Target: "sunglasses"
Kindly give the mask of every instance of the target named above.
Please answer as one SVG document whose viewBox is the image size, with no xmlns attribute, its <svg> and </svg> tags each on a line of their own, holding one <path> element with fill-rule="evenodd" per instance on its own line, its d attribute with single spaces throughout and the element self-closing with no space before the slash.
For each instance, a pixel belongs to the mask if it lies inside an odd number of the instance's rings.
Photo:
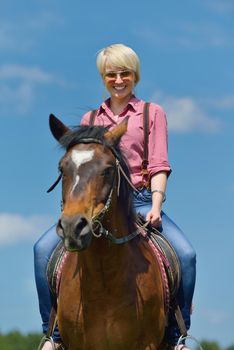
<svg viewBox="0 0 234 350">
<path fill-rule="evenodd" d="M 123 70 L 125 71 L 113 72 L 113 71 L 105 73 L 104 76 L 104 78 L 107 78 L 111 80 L 116 80 L 118 76 L 119 75 L 121 79 L 125 79 L 131 77 L 132 75 L 132 71 L 128 70 Z"/>
</svg>

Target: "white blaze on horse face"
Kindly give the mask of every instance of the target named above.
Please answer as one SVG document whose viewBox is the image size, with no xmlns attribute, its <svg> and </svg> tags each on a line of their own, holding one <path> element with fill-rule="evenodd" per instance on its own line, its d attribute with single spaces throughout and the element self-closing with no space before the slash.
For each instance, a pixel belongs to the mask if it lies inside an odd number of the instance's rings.
<svg viewBox="0 0 234 350">
<path fill-rule="evenodd" d="M 77 171 L 80 166 L 80 165 L 85 163 L 91 160 L 92 160 L 94 154 L 94 150 L 90 150 L 82 151 L 72 150 L 71 154 L 71 158 L 77 169 Z M 77 175 L 75 181 L 74 185 L 73 185 L 71 193 L 72 192 L 73 192 L 76 187 L 78 183 L 80 178 L 79 175 Z"/>
<path fill-rule="evenodd" d="M 79 181 L 80 177 L 81 176 L 77 175 L 76 176 L 75 182 L 72 188 L 71 193 L 74 191 Z"/>
</svg>

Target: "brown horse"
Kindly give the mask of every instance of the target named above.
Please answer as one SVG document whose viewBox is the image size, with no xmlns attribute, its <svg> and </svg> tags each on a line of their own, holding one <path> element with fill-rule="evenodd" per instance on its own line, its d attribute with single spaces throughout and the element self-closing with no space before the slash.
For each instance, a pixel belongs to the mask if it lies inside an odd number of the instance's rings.
<svg viewBox="0 0 234 350">
<path fill-rule="evenodd" d="M 163 340 L 166 320 L 164 305 L 163 285 L 159 267 L 154 256 L 145 240 L 141 237 L 135 223 L 135 216 L 133 211 L 131 198 L 132 190 L 125 178 L 130 176 L 126 164 L 117 144 L 127 128 L 127 120 L 110 131 L 100 127 L 91 127 L 85 126 L 72 130 L 67 127 L 51 114 L 50 119 L 50 127 L 54 136 L 67 151 L 59 163 L 62 179 L 62 196 L 63 206 L 61 216 L 57 225 L 57 233 L 62 239 L 65 247 L 69 252 L 62 273 L 58 303 L 58 323 L 62 339 L 69 350 L 151 350 L 158 349 Z"/>
</svg>

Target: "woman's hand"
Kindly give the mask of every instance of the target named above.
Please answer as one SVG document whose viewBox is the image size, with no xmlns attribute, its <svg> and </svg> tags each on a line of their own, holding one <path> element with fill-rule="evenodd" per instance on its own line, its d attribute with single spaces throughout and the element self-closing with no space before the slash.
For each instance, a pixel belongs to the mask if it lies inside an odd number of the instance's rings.
<svg viewBox="0 0 234 350">
<path fill-rule="evenodd" d="M 166 190 L 167 178 L 167 174 L 165 171 L 161 171 L 153 176 L 151 179 L 152 204 L 152 206 L 151 210 L 147 213 L 146 218 L 147 221 L 150 221 L 151 225 L 155 226 L 156 227 L 160 226 L 162 223 L 161 214 L 161 210 L 164 194 Z"/>
<path fill-rule="evenodd" d="M 151 225 L 157 227 L 158 227 L 162 224 L 161 213 L 160 209 L 156 208 L 154 208 L 152 207 L 150 211 L 147 213 L 146 217 L 146 221 L 150 221 Z"/>
</svg>

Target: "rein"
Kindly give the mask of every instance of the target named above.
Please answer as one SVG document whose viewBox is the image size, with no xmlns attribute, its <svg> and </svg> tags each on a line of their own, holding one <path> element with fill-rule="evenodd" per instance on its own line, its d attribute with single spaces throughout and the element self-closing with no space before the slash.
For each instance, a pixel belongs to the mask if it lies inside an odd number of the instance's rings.
<svg viewBox="0 0 234 350">
<path fill-rule="evenodd" d="M 102 209 L 97 215 L 93 216 L 91 220 L 91 224 L 92 228 L 91 228 L 93 236 L 97 238 L 104 237 L 108 239 L 115 244 L 122 244 L 128 242 L 140 234 L 139 229 L 136 230 L 130 234 L 126 236 L 118 238 L 116 237 L 110 232 L 104 228 L 101 221 L 103 218 L 106 212 L 108 212 L 111 203 L 116 175 L 118 176 L 117 181 L 117 196 L 119 196 L 120 189 L 121 173 L 125 179 L 128 183 L 133 189 L 134 191 L 139 192 L 131 182 L 125 172 L 120 163 L 120 158 L 118 153 L 113 146 L 111 146 L 108 142 L 104 141 L 104 142 L 98 139 L 94 138 L 84 138 L 79 140 L 80 141 L 76 143 L 86 143 L 84 144 L 93 143 L 100 144 L 108 147 L 111 151 L 115 157 L 116 163 L 116 170 L 112 186 L 105 205 Z M 47 193 L 51 192 L 58 184 L 62 178 L 62 173 L 60 173 L 58 177 L 54 183 L 47 191 Z M 99 226 L 99 235 L 95 232 Z M 97 227 L 93 227 L 94 224 Z"/>
</svg>

